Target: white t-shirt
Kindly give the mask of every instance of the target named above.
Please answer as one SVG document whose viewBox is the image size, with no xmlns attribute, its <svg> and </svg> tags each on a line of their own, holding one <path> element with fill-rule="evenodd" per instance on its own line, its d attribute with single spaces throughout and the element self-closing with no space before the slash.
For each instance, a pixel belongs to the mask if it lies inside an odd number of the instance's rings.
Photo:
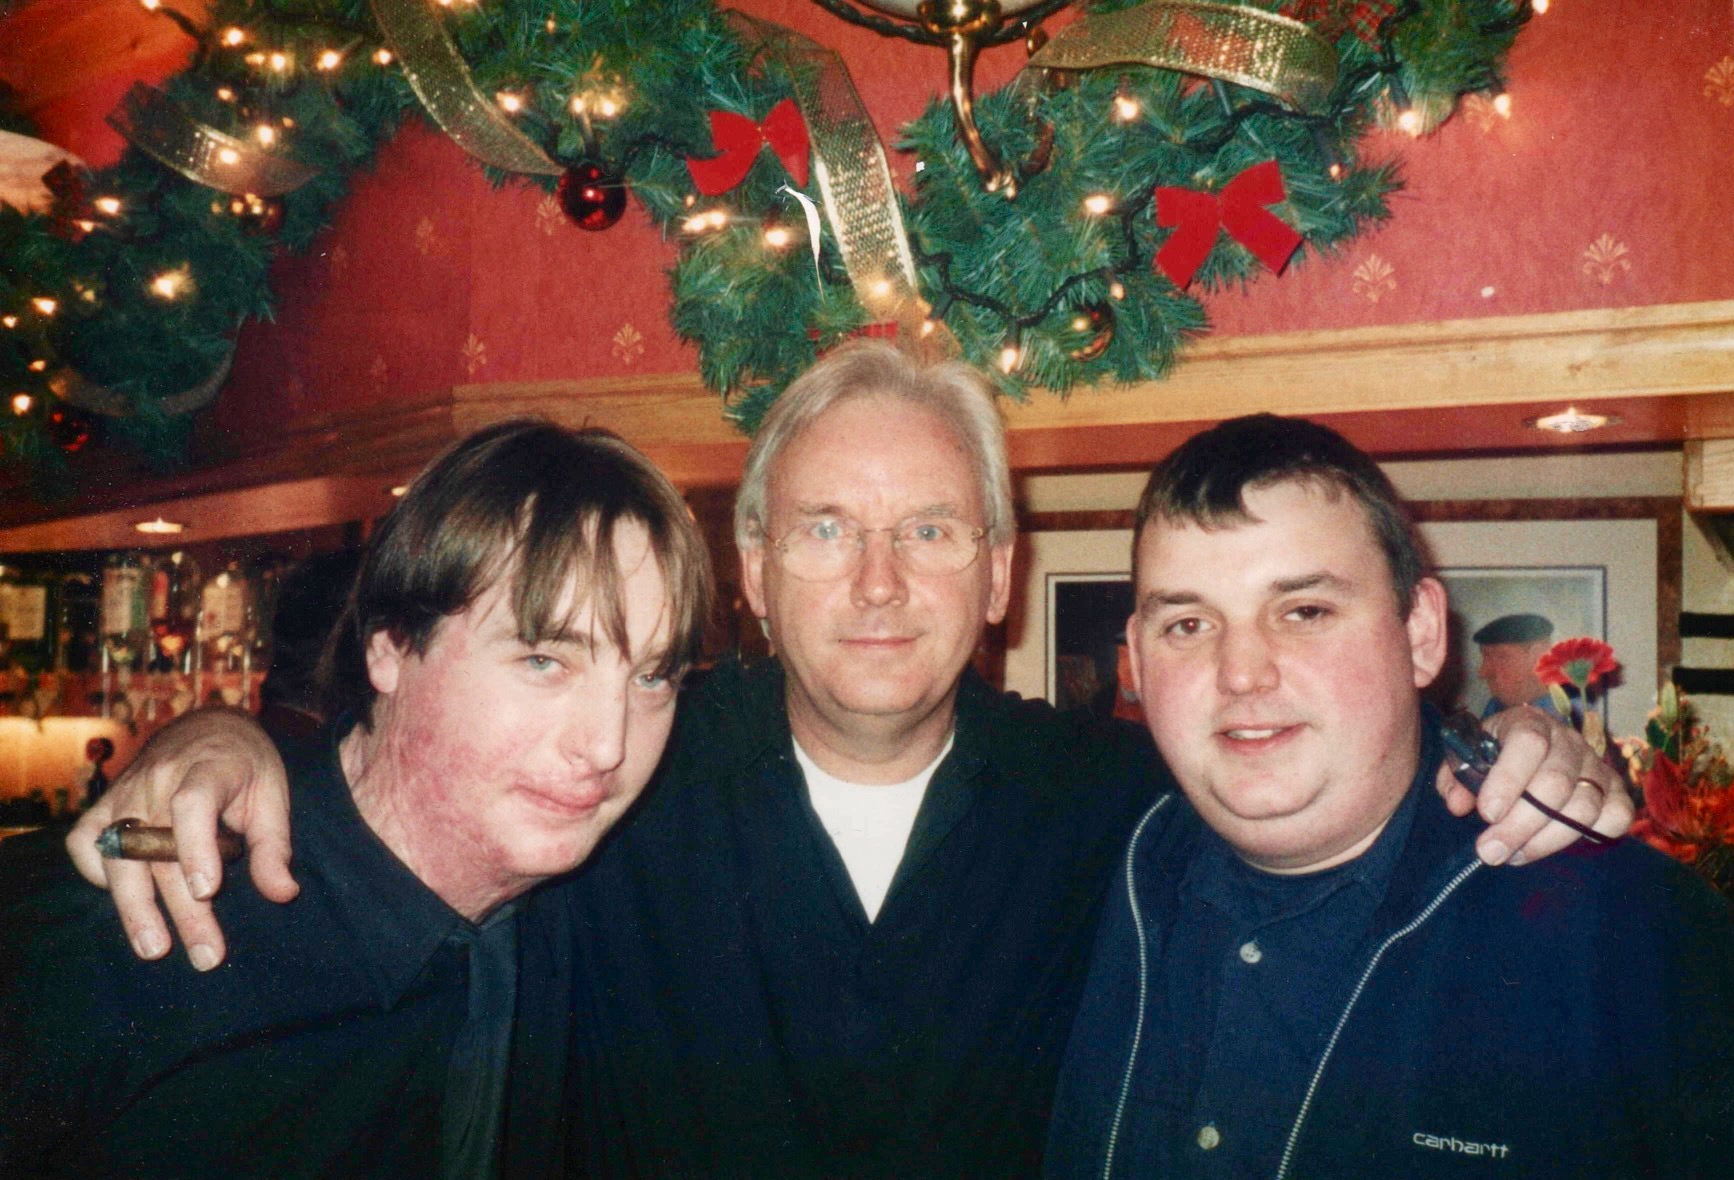
<svg viewBox="0 0 1734 1180">
<path fill-rule="evenodd" d="M 953 746 L 949 738 L 937 757 L 913 778 L 895 785 L 862 785 L 847 782 L 823 771 L 796 741 L 795 751 L 814 810 L 833 841 L 847 869 L 870 920 L 875 920 L 903 855 L 925 792 L 936 768 Z"/>
</svg>

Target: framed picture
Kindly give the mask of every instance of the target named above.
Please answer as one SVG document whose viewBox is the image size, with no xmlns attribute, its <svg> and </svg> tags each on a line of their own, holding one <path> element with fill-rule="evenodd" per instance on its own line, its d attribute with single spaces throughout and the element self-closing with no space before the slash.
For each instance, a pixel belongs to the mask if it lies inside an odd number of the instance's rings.
<svg viewBox="0 0 1734 1180">
<path fill-rule="evenodd" d="M 1062 705 L 1084 704 L 1111 713 L 1119 680 L 1117 647 L 1131 609 L 1130 564 L 1131 512 L 1068 512 L 1031 514 L 1021 521 L 1022 535 L 1006 629 L 1004 687 L 1027 697 L 1041 697 Z"/>
<path fill-rule="evenodd" d="M 1679 660 L 1681 505 L 1677 498 L 1648 497 L 1612 499 L 1417 502 L 1411 506 L 1448 594 L 1451 607 L 1452 643 L 1448 663 L 1429 695 L 1442 706 L 1463 706 L 1480 715 L 1490 700 L 1489 680 L 1499 682 L 1502 674 L 1484 658 L 1498 653 L 1475 643 L 1473 635 L 1493 622 L 1529 615 L 1548 621 L 1551 641 L 1585 635 L 1611 643 L 1622 667 L 1621 678 L 1606 694 L 1602 704 L 1611 734 L 1640 733 L 1663 673 Z"/>
<path fill-rule="evenodd" d="M 1587 634 L 1612 643 L 1623 668 L 1623 679 L 1606 697 L 1609 730 L 1620 735 L 1639 732 L 1663 672 L 1679 660 L 1681 501 L 1670 497 L 1577 500 L 1421 501 L 1409 506 L 1451 597 L 1455 616 L 1452 653 L 1438 690 L 1444 702 L 1473 707 L 1488 700 L 1471 637 L 1484 623 L 1507 614 L 1536 613 L 1551 618 L 1555 639 Z M 1131 511 L 1028 513 L 1008 618 L 1003 663 L 1003 686 L 1024 695 L 1074 703 L 1094 675 L 1098 694 L 1106 675 L 1100 635 L 1111 626 L 1120 631 L 1130 610 Z M 1081 671 L 1086 654 L 1093 670 Z"/>
</svg>

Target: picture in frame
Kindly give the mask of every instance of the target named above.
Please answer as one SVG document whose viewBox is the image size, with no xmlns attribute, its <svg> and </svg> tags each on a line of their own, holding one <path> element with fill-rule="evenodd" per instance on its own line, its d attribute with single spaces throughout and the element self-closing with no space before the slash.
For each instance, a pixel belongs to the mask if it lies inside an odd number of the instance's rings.
<svg viewBox="0 0 1734 1180">
<path fill-rule="evenodd" d="M 1445 709 L 1465 708 L 1479 718 L 1513 704 L 1535 704 L 1546 709 L 1546 688 L 1533 678 L 1531 654 L 1560 639 L 1582 636 L 1603 640 L 1607 639 L 1607 566 L 1443 567 L 1437 571 L 1448 592 L 1451 657 L 1432 690 L 1435 702 Z M 1546 621 L 1548 634 L 1515 636 L 1492 642 L 1501 633 L 1496 627 L 1484 648 L 1473 637 L 1500 623 L 1539 627 L 1537 619 Z M 1521 669 L 1510 665 L 1513 656 L 1532 667 Z"/>
</svg>

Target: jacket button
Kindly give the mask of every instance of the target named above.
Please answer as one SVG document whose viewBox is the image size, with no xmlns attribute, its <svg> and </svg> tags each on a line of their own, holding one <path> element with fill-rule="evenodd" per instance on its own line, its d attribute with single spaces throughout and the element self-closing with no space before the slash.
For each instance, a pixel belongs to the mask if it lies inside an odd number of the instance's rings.
<svg viewBox="0 0 1734 1180">
<path fill-rule="evenodd" d="M 1221 1134 L 1212 1124 L 1206 1124 L 1197 1132 L 1196 1141 L 1199 1147 L 1206 1151 L 1213 1150 L 1221 1143 Z"/>
<path fill-rule="evenodd" d="M 1259 963 L 1263 957 L 1263 952 L 1254 939 L 1243 944 L 1239 949 L 1239 956 L 1244 963 L 1251 965 Z"/>
</svg>

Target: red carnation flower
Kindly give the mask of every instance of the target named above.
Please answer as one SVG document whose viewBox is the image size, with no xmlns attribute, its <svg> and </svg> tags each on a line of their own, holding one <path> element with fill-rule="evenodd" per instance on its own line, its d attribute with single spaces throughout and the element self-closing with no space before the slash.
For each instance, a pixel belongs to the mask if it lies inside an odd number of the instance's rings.
<svg viewBox="0 0 1734 1180">
<path fill-rule="evenodd" d="M 1584 692 L 1602 682 L 1620 667 L 1611 646 L 1597 639 L 1586 637 L 1562 639 L 1539 658 L 1534 671 L 1543 683 L 1561 685 L 1572 684 Z"/>
</svg>

